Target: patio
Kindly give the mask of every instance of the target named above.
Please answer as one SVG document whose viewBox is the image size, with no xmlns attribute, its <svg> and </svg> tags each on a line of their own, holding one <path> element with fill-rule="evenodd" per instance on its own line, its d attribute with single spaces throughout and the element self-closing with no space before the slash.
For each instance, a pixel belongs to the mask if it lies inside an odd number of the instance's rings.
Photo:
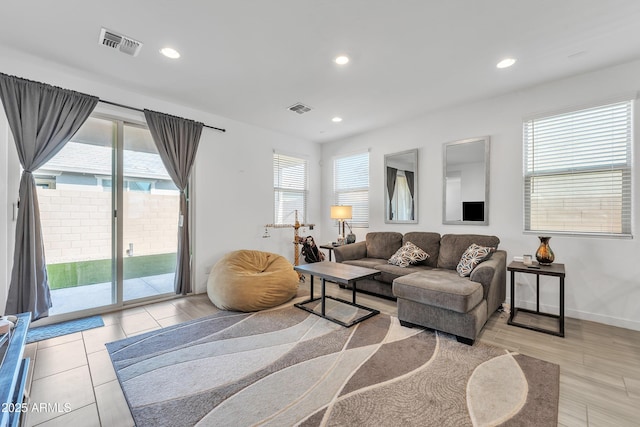
<svg viewBox="0 0 640 427">
<path fill-rule="evenodd" d="M 51 295 L 53 306 L 49 311 L 50 316 L 112 304 L 112 282 L 103 283 L 51 290 Z M 129 301 L 141 298 L 171 293 L 174 293 L 174 279 L 175 273 L 168 273 L 166 274 L 156 275 L 124 280 L 124 300 Z"/>
</svg>

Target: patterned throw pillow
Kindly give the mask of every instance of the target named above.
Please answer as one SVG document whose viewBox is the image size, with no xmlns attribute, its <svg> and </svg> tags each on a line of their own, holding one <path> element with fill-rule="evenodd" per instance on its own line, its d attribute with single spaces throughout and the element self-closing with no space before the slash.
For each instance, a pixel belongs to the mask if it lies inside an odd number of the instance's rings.
<svg viewBox="0 0 640 427">
<path fill-rule="evenodd" d="M 415 264 L 420 261 L 426 260 L 429 256 L 426 252 L 414 244 L 410 242 L 406 242 L 388 261 L 389 264 L 396 265 L 402 267 L 406 267 L 411 264 Z"/>
<path fill-rule="evenodd" d="M 496 249 L 492 247 L 484 247 L 473 243 L 466 249 L 459 262 L 456 269 L 461 277 L 465 277 L 469 276 L 476 266 L 487 259 Z"/>
</svg>

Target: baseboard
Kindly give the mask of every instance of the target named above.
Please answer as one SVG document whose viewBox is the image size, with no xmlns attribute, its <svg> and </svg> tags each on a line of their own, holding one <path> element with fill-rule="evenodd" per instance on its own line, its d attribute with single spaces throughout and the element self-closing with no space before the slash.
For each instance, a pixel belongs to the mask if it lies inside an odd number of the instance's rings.
<svg viewBox="0 0 640 427">
<path fill-rule="evenodd" d="M 616 318 L 616 317 L 597 314 L 578 311 L 576 310 L 566 310 L 565 313 L 566 317 L 576 318 L 583 320 L 591 321 L 608 325 L 637 331 L 640 331 L 640 321 L 636 321 L 627 319 Z"/>
<path fill-rule="evenodd" d="M 640 321 L 618 318 L 617 317 L 569 309 L 565 309 L 565 317 L 567 317 L 595 322 L 617 327 L 638 331 L 640 331 Z M 552 306 L 541 304 L 540 307 L 540 311 L 550 313 L 559 314 L 559 306 Z M 536 306 L 535 302 L 523 301 L 518 301 L 515 306 L 525 308 L 532 310 L 536 310 Z M 509 306 L 509 301 L 505 301 L 505 305 Z"/>
</svg>

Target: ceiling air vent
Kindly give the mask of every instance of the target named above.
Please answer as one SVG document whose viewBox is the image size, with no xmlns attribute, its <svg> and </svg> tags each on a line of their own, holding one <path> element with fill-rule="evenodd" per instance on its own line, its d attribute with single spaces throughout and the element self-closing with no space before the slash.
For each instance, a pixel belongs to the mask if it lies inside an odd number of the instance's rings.
<svg viewBox="0 0 640 427">
<path fill-rule="evenodd" d="M 131 38 L 107 29 L 103 28 L 102 27 L 99 39 L 99 44 L 110 48 L 117 49 L 126 54 L 133 56 L 137 56 L 143 45 L 142 43 Z"/>
<path fill-rule="evenodd" d="M 305 105 L 299 102 L 295 104 L 289 107 L 288 106 L 288 110 L 295 112 L 299 114 L 303 114 L 308 112 L 311 111 L 311 107 Z"/>
</svg>

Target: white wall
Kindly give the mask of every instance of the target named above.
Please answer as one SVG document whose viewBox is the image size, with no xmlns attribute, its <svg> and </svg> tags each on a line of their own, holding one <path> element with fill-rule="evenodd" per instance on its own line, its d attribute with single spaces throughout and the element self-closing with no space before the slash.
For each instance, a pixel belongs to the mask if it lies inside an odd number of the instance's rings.
<svg viewBox="0 0 640 427">
<path fill-rule="evenodd" d="M 228 251 L 239 249 L 255 249 L 275 252 L 284 255 L 292 262 L 294 257 L 293 228 L 269 229 L 270 238 L 263 238 L 264 225 L 273 223 L 273 149 L 308 159 L 310 188 L 307 206 L 308 211 L 307 222 L 320 224 L 320 149 L 319 145 L 267 131 L 247 126 L 236 126 L 225 135 L 207 143 L 204 138 L 200 145 L 195 173 L 195 187 L 196 203 L 195 216 L 197 224 L 196 247 L 196 281 L 199 291 L 205 291 L 208 272 L 217 260 Z M 320 227 L 310 231 L 306 227 L 304 235 L 319 235 Z M 292 214 L 291 223 L 295 220 Z"/>
<path fill-rule="evenodd" d="M 533 114 L 603 102 L 620 95 L 634 96 L 640 85 L 640 60 L 454 108 L 423 115 L 410 121 L 331 143 L 322 145 L 323 208 L 332 204 L 332 158 L 340 154 L 370 148 L 370 228 L 354 230 L 359 240 L 363 240 L 367 232 L 389 230 L 404 232 L 416 230 L 450 233 L 494 234 L 501 239 L 501 249 L 507 250 L 509 257 L 535 253 L 539 242 L 536 235 L 523 233 L 522 136 L 522 119 Z M 640 330 L 640 242 L 636 239 L 593 238 L 556 235 L 549 242 L 556 255 L 556 262 L 566 264 L 566 315 Z M 473 137 L 478 135 L 491 135 L 489 226 L 457 225 L 442 225 L 442 143 Z M 383 159 L 385 154 L 407 150 L 419 147 L 419 224 L 384 224 Z M 557 279 L 542 279 L 542 309 L 558 310 Z M 521 305 L 530 305 L 534 300 L 535 282 L 530 275 L 518 275 L 517 297 Z M 640 174 L 636 172 L 634 180 L 634 232 L 639 233 Z M 323 209 L 323 241 L 330 241 L 335 232 L 328 214 Z M 637 139 L 634 167 L 640 171 Z M 636 112 L 635 125 L 640 121 Z"/>
<path fill-rule="evenodd" d="M 223 254 L 234 249 L 260 249 L 283 254 L 293 261 L 293 229 L 270 229 L 271 239 L 262 239 L 263 225 L 273 222 L 273 189 L 272 156 L 273 149 L 309 158 L 309 189 L 308 222 L 320 222 L 319 196 L 320 190 L 320 145 L 215 115 L 121 89 L 115 84 L 106 84 L 93 77 L 1 47 L 2 72 L 94 95 L 110 101 L 142 108 L 147 108 L 200 121 L 213 126 L 226 128 L 226 133 L 204 128 L 196 162 L 193 188 L 195 213 L 194 232 L 194 267 L 196 292 L 205 292 L 208 271 Z M 10 220 L 11 195 L 18 191 L 7 186 L 7 168 L 3 167 L 6 163 L 17 163 L 16 155 L 6 155 L 9 139 L 5 130 L 7 126 L 4 111 L 0 109 L 0 202 L 4 207 L 0 215 L 0 312 L 4 307 L 8 282 L 4 280 L 10 273 L 6 260 L 12 256 L 13 246 L 5 231 L 11 227 Z M 140 119 L 142 114 L 123 110 L 129 116 Z M 316 228 L 314 235 L 320 231 Z"/>
</svg>

